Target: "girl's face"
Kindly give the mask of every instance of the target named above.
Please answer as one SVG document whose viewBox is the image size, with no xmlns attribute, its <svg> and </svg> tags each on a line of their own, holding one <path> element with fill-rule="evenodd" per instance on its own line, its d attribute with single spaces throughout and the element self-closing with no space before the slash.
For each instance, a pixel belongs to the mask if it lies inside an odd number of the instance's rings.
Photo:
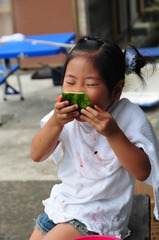
<svg viewBox="0 0 159 240">
<path fill-rule="evenodd" d="M 111 105 L 112 101 L 112 100 L 107 87 L 102 80 L 97 70 L 95 69 L 90 61 L 84 58 L 81 57 L 77 58 L 78 57 L 71 59 L 67 66 L 64 78 L 63 85 L 63 91 L 72 92 L 86 92 L 88 96 L 94 105 L 96 105 L 102 109 L 105 110 Z"/>
</svg>

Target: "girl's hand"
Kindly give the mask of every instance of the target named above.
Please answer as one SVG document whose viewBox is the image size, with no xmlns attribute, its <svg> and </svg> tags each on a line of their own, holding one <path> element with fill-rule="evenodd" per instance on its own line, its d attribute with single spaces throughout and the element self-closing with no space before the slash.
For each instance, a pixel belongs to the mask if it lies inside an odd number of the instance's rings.
<svg viewBox="0 0 159 240">
<path fill-rule="evenodd" d="M 105 137 L 109 137 L 114 135 L 115 136 L 120 130 L 116 122 L 111 115 L 107 112 L 103 110 L 97 106 L 95 104 L 95 109 L 88 107 L 85 109 L 81 109 L 82 115 L 79 117 L 83 120 L 89 123 L 95 128 L 97 132 L 105 136 Z"/>
<path fill-rule="evenodd" d="M 54 115 L 53 115 L 57 124 L 60 124 L 58 125 L 62 126 L 67 123 L 72 121 L 77 117 L 79 116 L 79 112 L 75 110 L 79 109 L 77 104 L 70 106 L 69 107 L 69 102 L 67 101 L 62 102 L 62 95 L 60 95 L 56 100 L 58 101 L 55 103 L 54 110 Z"/>
</svg>

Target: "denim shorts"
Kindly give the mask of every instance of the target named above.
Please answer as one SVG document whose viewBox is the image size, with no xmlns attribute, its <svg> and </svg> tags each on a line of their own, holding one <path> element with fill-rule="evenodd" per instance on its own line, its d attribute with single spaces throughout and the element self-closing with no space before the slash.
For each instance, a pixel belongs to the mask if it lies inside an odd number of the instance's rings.
<svg viewBox="0 0 159 240">
<path fill-rule="evenodd" d="M 36 227 L 40 229 L 41 230 L 41 234 L 43 235 L 47 233 L 57 225 L 53 221 L 49 219 L 47 214 L 45 212 L 42 214 L 40 214 L 36 221 Z M 90 235 L 97 235 L 99 234 L 88 230 L 86 226 L 86 225 L 75 219 L 68 221 L 68 223 L 81 233 L 81 234 L 85 236 Z"/>
</svg>

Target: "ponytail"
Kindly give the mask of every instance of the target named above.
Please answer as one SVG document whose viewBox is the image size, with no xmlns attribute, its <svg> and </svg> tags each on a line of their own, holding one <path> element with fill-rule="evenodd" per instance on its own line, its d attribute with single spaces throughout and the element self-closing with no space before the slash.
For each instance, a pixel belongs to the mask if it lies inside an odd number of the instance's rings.
<svg viewBox="0 0 159 240">
<path fill-rule="evenodd" d="M 137 49 L 134 46 L 130 45 L 129 44 L 130 48 L 128 49 L 126 49 L 124 53 L 125 57 L 125 74 L 128 75 L 132 73 L 136 73 L 143 82 L 144 82 L 144 80 L 143 76 L 141 72 L 141 69 L 148 64 L 151 64 L 153 67 L 153 72 L 155 68 L 155 59 L 149 56 L 145 56 L 141 55 Z"/>
</svg>

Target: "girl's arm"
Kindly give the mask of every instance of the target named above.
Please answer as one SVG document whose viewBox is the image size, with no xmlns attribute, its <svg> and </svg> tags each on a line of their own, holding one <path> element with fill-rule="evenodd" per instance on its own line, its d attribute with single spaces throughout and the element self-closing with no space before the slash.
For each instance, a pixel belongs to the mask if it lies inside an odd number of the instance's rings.
<svg viewBox="0 0 159 240">
<path fill-rule="evenodd" d="M 148 157 L 145 152 L 141 149 L 137 147 L 132 143 L 129 140 L 122 131 L 117 124 L 110 114 L 100 109 L 99 107 L 95 106 L 95 109 L 88 107 L 87 110 L 82 110 L 83 115 L 80 117 L 84 120 L 88 122 L 101 134 L 106 137 L 112 149 L 122 165 L 130 174 L 131 175 L 137 179 L 137 180 L 142 181 L 146 180 L 149 175 L 151 170 L 151 166 Z"/>
<path fill-rule="evenodd" d="M 151 166 L 148 157 L 145 152 L 141 149 L 137 147 L 132 143 L 129 140 L 125 135 L 120 128 L 119 128 L 114 135 L 110 135 L 107 139 L 110 145 L 114 152 L 117 156 L 123 167 L 134 177 L 138 180 L 141 181 L 143 181 L 147 179 L 150 173 L 151 169 Z"/>
<path fill-rule="evenodd" d="M 39 162 L 44 160 L 49 157 L 54 150 L 58 144 L 58 138 L 63 128 L 63 127 L 57 124 L 56 123 L 54 115 L 48 120 L 48 121 L 45 125 L 35 136 L 32 141 L 30 152 L 31 156 L 34 161 Z"/>
<path fill-rule="evenodd" d="M 75 111 L 78 109 L 78 105 L 68 106 L 69 102 L 67 101 L 63 101 L 65 102 L 57 102 L 55 105 L 54 109 L 54 113 L 42 129 L 37 133 L 33 139 L 31 146 L 30 152 L 31 156 L 34 161 L 39 162 L 44 160 L 49 157 L 59 143 L 58 140 L 60 134 L 62 130 L 64 125 L 72 120 L 79 115 L 79 111 Z"/>
</svg>

